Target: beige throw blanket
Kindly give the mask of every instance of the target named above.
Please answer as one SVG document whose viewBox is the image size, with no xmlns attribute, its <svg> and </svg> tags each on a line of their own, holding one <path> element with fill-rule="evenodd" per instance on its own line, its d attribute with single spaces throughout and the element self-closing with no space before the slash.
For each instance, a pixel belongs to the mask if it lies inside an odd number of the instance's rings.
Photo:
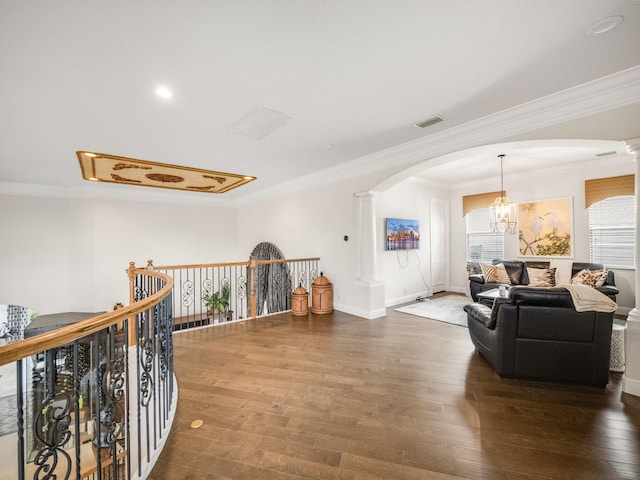
<svg viewBox="0 0 640 480">
<path fill-rule="evenodd" d="M 579 312 L 589 311 L 606 312 L 615 312 L 617 308 L 617 304 L 608 297 L 591 286 L 585 285 L 562 285 L 562 287 L 568 290 L 571 294 L 575 309 Z"/>
</svg>

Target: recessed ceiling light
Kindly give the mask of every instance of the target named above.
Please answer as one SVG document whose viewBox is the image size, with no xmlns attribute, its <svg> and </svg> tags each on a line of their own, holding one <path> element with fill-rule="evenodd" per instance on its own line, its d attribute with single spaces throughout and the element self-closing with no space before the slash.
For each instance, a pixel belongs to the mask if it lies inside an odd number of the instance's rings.
<svg viewBox="0 0 640 480">
<path fill-rule="evenodd" d="M 155 88 L 155 91 L 156 95 L 162 98 L 169 99 L 173 97 L 173 94 L 171 90 L 170 90 L 165 86 L 160 85 Z"/>
<path fill-rule="evenodd" d="M 624 22 L 624 17 L 618 15 L 605 18 L 595 23 L 588 28 L 585 35 L 590 37 L 600 35 L 610 31 L 616 28 Z"/>
</svg>

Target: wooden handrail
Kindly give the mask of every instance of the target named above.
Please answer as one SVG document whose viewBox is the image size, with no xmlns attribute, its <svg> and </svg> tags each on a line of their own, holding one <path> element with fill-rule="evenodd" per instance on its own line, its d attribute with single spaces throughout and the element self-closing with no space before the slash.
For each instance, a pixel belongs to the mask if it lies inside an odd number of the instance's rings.
<svg viewBox="0 0 640 480">
<path fill-rule="evenodd" d="M 0 347 L 0 365 L 4 365 L 41 352 L 67 344 L 121 322 L 128 318 L 133 318 L 139 313 L 150 308 L 171 294 L 173 287 L 173 279 L 168 275 L 143 268 L 127 270 L 132 274 L 142 274 L 163 279 L 167 283 L 161 290 L 131 305 L 70 325 L 37 335 L 33 337 Z M 135 327 L 130 323 L 130 329 Z"/>
<path fill-rule="evenodd" d="M 154 270 L 175 270 L 184 269 L 207 268 L 227 267 L 238 266 L 250 266 L 251 260 L 250 261 L 219 263 L 197 264 L 162 266 L 152 265 Z M 319 261 L 320 257 L 310 257 L 312 258 L 289 259 L 263 260 L 255 260 L 255 264 L 265 264 L 284 263 L 308 261 Z"/>
<path fill-rule="evenodd" d="M 292 262 L 315 261 L 320 261 L 319 257 L 315 258 L 311 258 L 291 259 L 286 259 L 264 260 L 256 260 L 256 264 L 261 265 L 265 264 L 288 263 Z"/>
</svg>

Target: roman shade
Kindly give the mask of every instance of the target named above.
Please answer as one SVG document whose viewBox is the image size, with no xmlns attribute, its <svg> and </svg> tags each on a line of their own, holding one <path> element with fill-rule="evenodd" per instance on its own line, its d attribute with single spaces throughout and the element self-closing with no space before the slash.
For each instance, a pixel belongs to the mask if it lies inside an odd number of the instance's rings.
<svg viewBox="0 0 640 480">
<path fill-rule="evenodd" d="M 635 174 L 589 180 L 585 180 L 585 208 L 589 208 L 593 204 L 610 197 L 625 195 L 635 195 L 635 190 L 634 186 L 635 180 Z"/>
<path fill-rule="evenodd" d="M 494 202 L 496 198 L 501 196 L 502 192 L 491 192 L 487 193 L 472 195 L 463 196 L 463 216 L 465 216 L 472 211 L 482 208 L 487 208 Z M 504 194 L 506 195 L 506 191 Z"/>
</svg>

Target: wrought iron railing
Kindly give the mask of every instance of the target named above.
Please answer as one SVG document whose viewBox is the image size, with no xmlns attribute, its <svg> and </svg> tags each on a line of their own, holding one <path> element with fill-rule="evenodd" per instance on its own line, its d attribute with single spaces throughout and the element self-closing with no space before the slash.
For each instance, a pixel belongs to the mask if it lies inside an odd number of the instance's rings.
<svg viewBox="0 0 640 480">
<path fill-rule="evenodd" d="M 172 297 L 173 279 L 161 273 L 137 268 L 132 263 L 129 272 L 133 302 L 129 306 L 0 347 L 0 367 L 15 378 L 15 423 L 3 418 L 0 427 L 14 424 L 13 428 L 0 433 L 0 479 L 124 479 L 145 478 L 152 468 L 169 432 L 177 399 L 172 360 Z"/>
<path fill-rule="evenodd" d="M 319 258 L 308 258 L 285 260 L 258 260 L 252 258 L 245 262 L 160 266 L 154 267 L 152 260 L 148 260 L 148 267 L 165 274 L 173 278 L 174 288 L 173 293 L 174 329 L 178 330 L 243 320 L 283 312 L 291 309 L 291 294 L 295 288 L 301 286 L 310 292 L 312 283 L 318 275 Z M 228 287 L 228 301 L 208 306 L 205 300 L 213 296 L 214 301 L 222 296 Z"/>
<path fill-rule="evenodd" d="M 253 258 L 246 262 L 159 267 L 154 268 L 150 260 L 146 268 L 136 268 L 132 262 L 128 271 L 130 282 L 130 305 L 37 335 L 24 338 L 25 310 L 15 309 L 16 321 L 0 323 L 1 342 L 12 342 L 0 346 L 0 368 L 11 373 L 15 387 L 9 398 L 15 417 L 0 411 L 0 479 L 143 479 L 151 471 L 169 433 L 177 401 L 177 389 L 173 372 L 173 350 L 172 333 L 174 329 L 238 321 L 291 309 L 291 292 L 299 285 L 311 292 L 311 285 L 318 274 L 318 258 L 287 260 L 257 260 Z M 202 299 L 224 291 L 225 284 L 228 288 L 228 298 L 216 308 L 208 308 Z"/>
</svg>

